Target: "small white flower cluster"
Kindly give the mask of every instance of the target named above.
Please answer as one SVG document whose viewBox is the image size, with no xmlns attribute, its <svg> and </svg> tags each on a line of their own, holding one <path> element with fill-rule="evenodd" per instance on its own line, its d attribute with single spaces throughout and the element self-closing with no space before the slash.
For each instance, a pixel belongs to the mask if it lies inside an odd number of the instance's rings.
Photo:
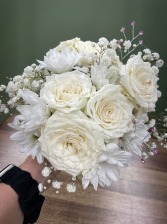
<svg viewBox="0 0 167 224">
<path fill-rule="evenodd" d="M 46 80 L 46 77 L 50 75 L 50 72 L 46 69 L 41 69 L 41 66 L 34 64 L 32 64 L 32 65 L 25 68 L 23 74 L 21 75 L 14 76 L 14 78 L 11 78 L 7 85 L 8 86 L 2 85 L 0 87 L 0 92 L 6 92 L 9 98 L 10 99 L 6 101 L 8 102 L 3 103 L 1 99 L 0 104 L 0 112 L 4 112 L 5 114 L 9 113 L 10 109 L 16 107 L 16 106 L 24 104 L 24 102 L 22 96 L 22 92 L 26 89 L 28 89 L 34 92 L 35 93 L 39 94 L 41 87 L 42 89 L 43 84 Z"/>
<path fill-rule="evenodd" d="M 42 162 L 44 157 L 49 161 L 55 170 L 63 171 L 71 175 L 73 180 L 80 175 L 82 176 L 82 185 L 85 190 L 91 182 L 96 191 L 99 185 L 104 186 L 110 186 L 112 182 L 118 180 L 120 168 L 127 167 L 127 160 L 131 157 L 131 153 L 134 153 L 141 157 L 142 162 L 148 157 L 157 153 L 156 145 L 149 143 L 150 136 L 155 124 L 155 120 L 149 120 L 148 113 L 155 110 L 156 102 L 161 95 L 157 83 L 159 79 L 158 74 L 163 62 L 157 53 L 152 53 L 148 48 L 134 55 L 135 49 L 143 44 L 142 40 L 137 41 L 138 37 L 144 35 L 142 30 L 135 37 L 134 32 L 135 22 L 132 22 L 132 38 L 128 39 L 125 34 L 125 27 L 120 28 L 125 38 L 118 40 L 114 39 L 110 41 L 103 37 L 98 42 L 84 41 L 76 38 L 62 42 L 56 47 L 48 51 L 44 57 L 44 61 L 38 61 L 39 65 L 34 64 L 25 68 L 23 74 L 16 76 L 10 80 L 7 86 L 1 85 L 0 90 L 8 94 L 9 100 L 5 103 L 0 100 L 0 111 L 7 113 L 10 108 L 15 107 L 19 113 L 10 126 L 18 130 L 10 137 L 21 145 L 21 152 L 37 157 L 38 162 Z M 76 192 L 76 187 L 73 181 L 66 187 L 69 192 Z M 52 171 L 49 167 L 45 167 L 41 173 L 48 178 Z M 58 193 L 62 183 L 54 181 L 52 185 Z M 40 190 L 43 185 L 39 185 Z"/>
<path fill-rule="evenodd" d="M 48 177 L 51 173 L 52 172 L 51 169 L 52 168 L 46 167 L 42 170 L 42 174 L 44 177 Z"/>
<path fill-rule="evenodd" d="M 154 132 L 153 135 L 164 148 L 167 148 L 167 109 L 164 109 L 166 110 L 160 113 L 156 114 L 154 114 L 154 116 L 156 121 L 156 125 L 155 125 L 156 127 Z"/>
<path fill-rule="evenodd" d="M 163 60 L 159 58 L 161 57 L 160 56 L 159 54 L 155 52 L 151 52 L 151 50 L 149 49 L 144 49 L 143 52 L 144 52 L 143 59 L 145 61 L 147 61 L 151 63 L 152 67 L 152 68 L 158 76 L 159 71 L 159 67 L 160 69 L 164 64 Z"/>
<path fill-rule="evenodd" d="M 66 185 L 68 186 L 66 188 L 69 193 L 73 193 L 76 192 L 76 186 L 73 182 Z"/>
<path fill-rule="evenodd" d="M 40 193 L 41 192 L 42 192 L 48 188 L 49 187 L 45 185 L 48 184 L 50 185 L 50 183 L 55 190 L 56 188 L 56 193 L 59 193 L 59 191 L 61 188 L 63 184 L 64 183 L 57 180 L 54 180 L 48 179 L 46 184 L 44 183 L 39 183 L 38 188 Z M 51 175 L 53 172 L 53 167 L 51 166 L 52 167 L 45 166 L 42 171 L 42 175 L 45 177 L 49 177 L 47 178 L 51 177 Z M 76 192 L 77 187 L 76 186 L 74 182 L 70 182 L 72 183 L 68 183 L 66 187 L 66 188 L 69 193 L 73 193 Z M 74 178 L 71 179 L 74 181 Z M 47 165 L 46 163 L 45 165 Z M 75 179 L 76 181 L 76 178 Z"/>
<path fill-rule="evenodd" d="M 51 182 L 53 183 L 52 184 L 53 188 L 58 189 L 60 189 L 62 184 L 64 183 L 62 182 L 60 182 L 56 180 L 55 180 Z"/>
<path fill-rule="evenodd" d="M 157 154 L 158 153 L 157 144 L 154 142 L 150 142 L 143 144 L 147 147 L 147 151 L 146 153 L 143 149 L 141 161 L 144 163 L 146 159 L 150 156 L 153 156 Z"/>
</svg>

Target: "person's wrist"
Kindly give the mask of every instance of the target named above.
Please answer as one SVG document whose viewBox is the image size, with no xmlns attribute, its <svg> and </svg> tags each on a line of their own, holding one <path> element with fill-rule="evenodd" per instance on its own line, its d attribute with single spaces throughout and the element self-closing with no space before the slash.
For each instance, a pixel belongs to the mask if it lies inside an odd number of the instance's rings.
<svg viewBox="0 0 167 224">
<path fill-rule="evenodd" d="M 33 159 L 31 156 L 28 156 L 24 162 L 19 166 L 22 170 L 29 172 L 34 180 L 36 180 L 38 183 L 45 182 L 47 178 L 42 175 L 42 169 L 44 168 L 46 161 L 42 162 L 44 163 L 39 164 L 36 158 Z"/>
<path fill-rule="evenodd" d="M 7 192 L 9 191 L 10 195 L 17 201 L 24 216 L 24 223 L 34 223 L 38 219 L 45 197 L 39 193 L 38 183 L 44 181 L 45 179 L 42 175 L 42 170 L 45 164 L 46 163 L 40 164 L 38 163 L 36 159 L 31 159 L 33 158 L 29 157 L 18 167 L 12 164 L 10 164 L 1 171 L 0 180 L 2 182 L 1 189 L 3 189 Z"/>
</svg>

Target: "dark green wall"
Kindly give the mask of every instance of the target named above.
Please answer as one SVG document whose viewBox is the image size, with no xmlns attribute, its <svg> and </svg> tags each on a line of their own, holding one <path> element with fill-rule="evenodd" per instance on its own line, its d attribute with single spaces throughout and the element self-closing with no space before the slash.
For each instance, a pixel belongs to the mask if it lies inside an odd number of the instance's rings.
<svg viewBox="0 0 167 224">
<path fill-rule="evenodd" d="M 0 82 L 6 82 L 5 77 L 7 76 L 11 77 L 17 74 L 21 74 L 25 66 L 29 65 L 38 59 L 42 60 L 45 53 L 51 48 L 55 47 L 60 41 L 69 39 L 77 36 L 84 40 L 88 40 L 97 41 L 99 37 L 104 36 L 111 40 L 111 39 L 120 37 L 120 33 L 119 31 L 122 26 L 130 26 L 130 22 L 134 20 L 136 21 L 138 30 L 144 30 L 144 43 L 152 49 L 160 53 L 163 60 L 166 61 L 167 39 L 167 15 L 166 11 L 167 7 L 167 0 L 82 0 L 0 0 Z M 166 86 L 167 76 L 166 65 L 161 69 L 159 85 L 163 95 L 157 105 L 157 110 L 159 111 L 167 107 L 167 102 L 166 98 L 167 94 L 167 90 Z"/>
</svg>

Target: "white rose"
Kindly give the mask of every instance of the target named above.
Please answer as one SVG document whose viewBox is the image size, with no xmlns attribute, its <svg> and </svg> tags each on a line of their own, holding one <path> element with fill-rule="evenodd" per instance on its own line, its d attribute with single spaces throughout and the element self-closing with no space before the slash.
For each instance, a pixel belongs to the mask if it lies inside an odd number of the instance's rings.
<svg viewBox="0 0 167 224">
<path fill-rule="evenodd" d="M 96 43 L 89 41 L 84 41 L 86 42 L 81 41 L 77 43 L 75 44 L 77 45 L 75 45 L 78 52 L 82 54 L 86 58 L 94 59 L 97 56 L 95 55 L 99 55 L 100 48 Z"/>
<path fill-rule="evenodd" d="M 58 75 L 53 75 L 47 78 L 45 85 L 41 90 L 40 95 L 43 100 L 47 103 L 50 108 L 61 111 L 65 113 L 67 113 L 83 108 L 87 102 L 88 98 L 89 98 L 94 87 L 92 85 L 90 77 L 81 72 L 77 71 L 73 72 L 69 72 Z"/>
<path fill-rule="evenodd" d="M 60 43 L 56 48 L 57 51 L 62 51 L 66 49 L 67 48 L 71 50 L 76 50 L 77 52 L 76 46 L 75 48 L 75 44 L 81 41 L 80 38 L 76 37 L 77 38 L 73 38 L 73 39 L 61 42 Z"/>
<path fill-rule="evenodd" d="M 152 66 L 152 68 L 156 75 L 158 75 L 159 71 L 158 67 L 156 66 Z"/>
<path fill-rule="evenodd" d="M 121 73 L 121 83 L 137 103 L 139 105 L 144 108 L 148 111 L 150 111 L 154 110 L 156 101 L 160 95 L 160 93 L 157 89 L 157 84 L 158 78 L 155 74 L 155 73 L 150 64 L 151 63 L 145 62 L 143 61 L 140 55 L 136 55 L 128 60 L 127 64 L 124 66 L 122 66 Z"/>
<path fill-rule="evenodd" d="M 75 39 L 65 41 L 60 43 L 61 44 L 56 47 L 56 50 L 61 51 L 67 48 L 71 50 L 75 50 L 76 51 L 80 54 L 82 55 L 78 63 L 81 66 L 86 66 L 92 63 L 93 59 L 94 59 L 98 56 L 100 51 L 100 47 L 95 43 L 90 41 L 86 41 L 84 42 L 79 39 L 81 38 L 73 38 Z"/>
<path fill-rule="evenodd" d="M 133 107 L 129 100 L 121 93 L 121 87 L 118 85 L 109 84 L 104 86 L 97 92 L 95 94 L 93 97 L 91 97 L 87 104 L 87 108 L 86 111 L 89 116 L 98 124 L 100 125 L 103 130 L 105 134 L 111 138 L 117 138 L 123 136 L 123 134 L 131 130 L 132 126 L 132 120 L 133 116 L 132 113 Z"/>
<path fill-rule="evenodd" d="M 64 171 L 70 174 L 74 177 L 81 173 L 84 174 L 96 164 L 100 155 L 102 151 L 105 151 L 105 146 L 103 136 L 99 127 L 95 123 L 91 121 L 80 111 L 74 112 L 71 114 L 62 114 L 57 111 L 47 121 L 45 126 L 39 139 L 43 156 L 46 157 L 55 169 Z"/>
<path fill-rule="evenodd" d="M 73 38 L 75 39 L 68 40 L 60 43 L 56 48 L 57 51 L 62 51 L 68 48 L 68 49 L 78 51 L 76 52 L 81 53 L 86 56 L 87 55 L 91 55 L 97 53 L 100 49 L 98 45 L 94 42 L 89 41 L 85 41 L 85 42 L 80 40 L 80 38 Z"/>
</svg>

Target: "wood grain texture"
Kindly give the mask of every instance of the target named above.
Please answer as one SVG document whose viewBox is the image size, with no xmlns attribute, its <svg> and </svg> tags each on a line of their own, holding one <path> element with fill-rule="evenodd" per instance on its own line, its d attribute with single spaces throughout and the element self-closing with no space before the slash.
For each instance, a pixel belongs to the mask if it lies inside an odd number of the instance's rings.
<svg viewBox="0 0 167 224">
<path fill-rule="evenodd" d="M 143 165 L 138 157 L 134 157 L 128 168 L 122 170 L 120 179 L 118 182 L 114 182 L 112 186 L 108 188 L 103 188 L 99 187 L 97 193 L 90 185 L 85 192 L 82 189 L 81 184 L 77 181 L 77 191 L 75 194 L 66 192 L 66 184 L 71 181 L 71 177 L 61 171 L 56 178 L 60 181 L 63 181 L 63 186 L 60 190 L 60 194 L 56 194 L 56 190 L 51 187 L 44 192 L 46 199 L 44 204 L 37 224 L 166 224 L 167 222 L 167 149 L 159 148 L 159 153 L 151 159 L 147 160 Z M 14 163 L 18 166 L 26 157 L 18 152 L 18 145 L 14 143 L 10 140 L 10 136 L 13 130 L 6 125 L 12 118 L 10 118 L 0 126 L 0 169 L 10 163 Z"/>
</svg>

